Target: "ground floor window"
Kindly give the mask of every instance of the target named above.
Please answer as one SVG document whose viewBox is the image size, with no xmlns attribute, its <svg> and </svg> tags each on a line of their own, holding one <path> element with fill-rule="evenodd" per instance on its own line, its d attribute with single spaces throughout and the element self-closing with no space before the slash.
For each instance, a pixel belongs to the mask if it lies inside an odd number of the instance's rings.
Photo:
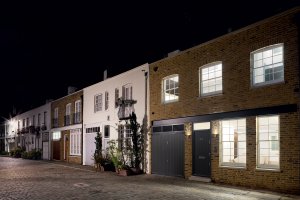
<svg viewBox="0 0 300 200">
<path fill-rule="evenodd" d="M 224 120 L 220 121 L 220 128 L 221 132 L 220 137 L 220 164 L 221 166 L 244 167 L 246 166 L 246 121 L 245 117 L 240 119 Z"/>
<path fill-rule="evenodd" d="M 61 137 L 61 132 L 57 131 L 59 132 L 53 132 L 53 136 L 52 134 L 53 137 L 53 140 L 59 140 Z"/>
<path fill-rule="evenodd" d="M 130 126 L 130 125 L 125 124 L 127 125 L 119 125 L 118 129 L 119 135 L 119 146 L 120 148 L 123 143 L 124 146 L 122 147 L 131 146 L 132 140 L 132 132 Z"/>
<path fill-rule="evenodd" d="M 279 146 L 280 142 L 279 135 L 279 116 L 277 115 L 275 116 L 263 116 L 257 117 L 257 154 L 258 152 L 257 159 L 257 166 L 258 168 L 269 169 L 279 169 L 279 162 L 280 150 Z"/>
<path fill-rule="evenodd" d="M 70 155 L 81 155 L 81 129 L 74 129 L 70 131 Z"/>
</svg>

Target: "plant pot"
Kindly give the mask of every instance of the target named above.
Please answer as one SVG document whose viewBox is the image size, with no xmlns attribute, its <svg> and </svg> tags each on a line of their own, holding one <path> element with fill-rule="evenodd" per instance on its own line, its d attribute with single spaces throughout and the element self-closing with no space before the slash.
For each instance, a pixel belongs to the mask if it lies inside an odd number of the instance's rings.
<svg viewBox="0 0 300 200">
<path fill-rule="evenodd" d="M 127 176 L 131 175 L 130 170 L 124 169 L 120 169 L 118 174 L 121 176 Z"/>
</svg>

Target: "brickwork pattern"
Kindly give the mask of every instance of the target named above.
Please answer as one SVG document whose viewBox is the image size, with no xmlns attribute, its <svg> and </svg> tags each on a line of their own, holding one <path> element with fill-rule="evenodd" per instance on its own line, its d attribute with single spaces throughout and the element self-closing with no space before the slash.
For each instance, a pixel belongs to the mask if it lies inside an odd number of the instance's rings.
<svg viewBox="0 0 300 200">
<path fill-rule="evenodd" d="M 242 110 L 274 106 L 290 104 L 299 104 L 299 40 L 298 31 L 293 12 L 283 14 L 279 16 L 251 26 L 240 31 L 234 32 L 201 45 L 194 47 L 176 55 L 150 64 L 150 121 L 166 119 Z M 212 135 L 211 155 L 212 172 L 212 180 L 216 182 L 258 188 L 266 188 L 277 191 L 296 193 L 300 193 L 300 159 L 299 112 L 280 114 L 280 171 L 278 172 L 264 170 L 260 171 L 256 169 L 256 128 L 255 117 L 247 117 L 247 164 L 246 169 L 236 169 L 219 167 L 219 135 Z M 284 82 L 267 86 L 251 87 L 250 53 L 260 48 L 279 43 L 284 43 Z M 223 93 L 218 95 L 205 97 L 199 97 L 199 68 L 204 65 L 216 61 L 222 61 L 223 71 Z M 161 92 L 163 78 L 173 74 L 179 74 L 179 102 L 167 103 L 162 103 Z M 186 138 L 185 171 L 185 176 L 191 176 L 192 165 L 188 155 L 191 151 L 189 138 Z"/>
</svg>

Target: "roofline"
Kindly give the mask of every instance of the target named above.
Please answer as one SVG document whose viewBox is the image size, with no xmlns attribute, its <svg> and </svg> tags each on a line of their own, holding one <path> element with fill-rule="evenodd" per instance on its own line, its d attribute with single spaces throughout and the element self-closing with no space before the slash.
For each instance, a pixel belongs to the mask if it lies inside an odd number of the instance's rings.
<svg viewBox="0 0 300 200">
<path fill-rule="evenodd" d="M 161 59 L 156 61 L 149 64 L 150 65 L 161 62 L 162 61 L 170 59 L 183 54 L 187 52 L 195 49 L 209 44 L 217 41 L 226 37 L 234 35 L 247 30 L 253 28 L 257 26 L 265 23 L 269 21 L 277 19 L 284 16 L 288 15 L 292 13 L 296 13 L 300 11 L 300 6 L 298 6 L 293 8 L 292 8 L 280 13 L 264 19 L 236 30 L 226 34 L 220 36 L 216 38 L 212 39 L 200 44 L 190 48 L 184 50 L 179 52 L 173 56 L 167 57 Z"/>
<path fill-rule="evenodd" d="M 105 80 L 103 80 L 101 81 L 86 87 L 81 90 L 84 90 L 91 87 L 95 86 L 95 85 L 109 81 L 112 79 L 113 79 L 124 76 L 126 74 L 134 71 L 138 71 L 137 70 L 146 66 L 149 66 L 149 63 L 145 63 L 136 67 L 121 73 L 111 77 L 109 77 Z"/>
<path fill-rule="evenodd" d="M 79 90 L 67 95 L 54 100 L 48 103 L 52 104 L 50 103 L 55 102 L 67 97 L 75 94 L 76 93 L 83 92 L 83 89 Z"/>
</svg>

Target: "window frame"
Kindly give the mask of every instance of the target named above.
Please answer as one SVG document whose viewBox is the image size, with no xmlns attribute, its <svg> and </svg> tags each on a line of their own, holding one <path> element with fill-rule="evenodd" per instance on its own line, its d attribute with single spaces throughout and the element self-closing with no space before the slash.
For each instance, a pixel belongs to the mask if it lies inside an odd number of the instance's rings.
<svg viewBox="0 0 300 200">
<path fill-rule="evenodd" d="M 243 117 L 239 118 L 231 118 L 219 120 L 219 128 L 220 132 L 219 137 L 219 166 L 222 167 L 239 168 L 246 168 L 247 160 L 247 118 Z M 237 121 L 239 120 L 244 120 L 245 122 L 245 133 L 244 131 L 245 136 L 245 140 L 243 141 L 241 141 L 237 140 L 237 144 L 239 142 L 245 142 L 245 152 L 246 150 L 245 157 L 245 163 L 239 162 L 238 163 L 234 162 L 224 162 L 223 159 L 223 129 L 222 122 L 225 121 Z M 231 141 L 229 141 L 229 142 L 233 142 Z M 238 125 L 237 126 L 238 128 Z M 234 139 L 233 141 L 234 142 Z"/>
<path fill-rule="evenodd" d="M 198 71 L 199 77 L 199 96 L 202 97 L 212 96 L 220 94 L 224 93 L 223 92 L 223 65 L 222 61 L 216 61 L 204 65 L 200 67 L 199 68 L 199 73 Z M 205 69 L 214 66 L 218 65 L 221 64 L 221 84 L 222 88 L 221 90 L 205 93 L 203 93 L 203 87 L 202 73 L 203 69 Z M 220 77 L 218 77 L 213 78 L 216 79 Z M 206 79 L 209 80 L 213 80 L 211 79 Z"/>
<path fill-rule="evenodd" d="M 179 95 L 180 81 L 179 74 L 174 74 L 167 76 L 162 79 L 161 96 L 162 103 L 165 104 L 170 103 L 177 102 L 179 101 Z M 165 94 L 167 90 L 167 89 L 165 90 L 166 87 L 165 86 L 166 81 L 172 78 L 173 78 L 177 77 L 178 79 L 178 86 L 171 89 L 170 87 L 168 90 L 176 90 L 177 88 L 178 92 L 177 95 L 175 95 L 175 91 L 174 93 L 174 96 L 178 96 L 176 99 L 168 100 L 165 99 Z"/>
<path fill-rule="evenodd" d="M 70 131 L 70 148 L 69 146 L 70 152 L 70 156 L 80 156 L 81 154 L 81 129 L 73 129 L 71 130 Z"/>
<path fill-rule="evenodd" d="M 103 94 L 101 93 L 97 94 L 94 96 L 94 113 L 101 111 L 102 111 L 103 105 Z M 96 100 L 98 100 L 98 103 L 96 103 Z M 96 98 L 99 97 L 99 99 Z"/>
<path fill-rule="evenodd" d="M 105 106 L 105 110 L 106 112 L 109 108 L 109 92 L 107 91 L 105 91 L 105 104 L 104 108 Z"/>
<path fill-rule="evenodd" d="M 280 170 L 280 132 L 280 116 L 279 114 L 277 115 L 261 115 L 256 117 L 256 145 L 257 143 L 256 150 L 256 169 L 263 170 Z M 265 165 L 261 164 L 260 163 L 260 140 L 259 123 L 259 118 L 264 118 L 267 117 L 277 117 L 278 119 L 278 157 L 278 165 L 266 164 Z M 270 142 L 274 140 L 269 139 L 266 141 L 269 141 L 271 146 L 270 149 L 272 148 L 272 143 Z M 268 128 L 269 126 L 270 125 L 268 121 Z M 269 135 L 269 130 L 268 133 Z"/>
<path fill-rule="evenodd" d="M 250 65 L 251 83 L 251 87 L 257 87 L 270 85 L 279 83 L 283 83 L 285 80 L 285 75 L 284 70 L 285 72 L 285 67 L 284 60 L 285 62 L 284 53 L 284 43 L 277 43 L 279 44 L 275 44 L 263 47 L 254 51 L 250 52 Z M 258 83 L 254 83 L 255 78 L 254 73 L 254 56 L 255 54 L 267 51 L 271 49 L 274 49 L 281 46 L 282 48 L 282 59 L 283 71 L 283 75 L 282 79 L 278 79 L 269 81 L 266 81 Z M 265 65 L 263 65 L 262 67 L 263 69 Z M 272 54 L 272 58 L 273 60 L 273 56 Z M 273 65 L 273 61 L 272 64 L 270 65 Z"/>
</svg>

